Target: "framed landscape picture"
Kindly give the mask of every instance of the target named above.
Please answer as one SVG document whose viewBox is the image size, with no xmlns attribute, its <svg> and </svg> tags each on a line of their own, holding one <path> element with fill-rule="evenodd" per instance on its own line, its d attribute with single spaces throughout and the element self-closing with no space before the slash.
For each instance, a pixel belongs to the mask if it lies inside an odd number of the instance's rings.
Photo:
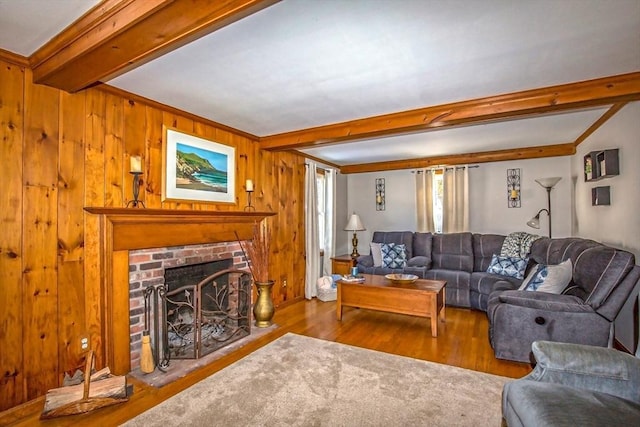
<svg viewBox="0 0 640 427">
<path fill-rule="evenodd" d="M 228 203 L 235 203 L 235 181 L 236 154 L 235 148 L 163 126 L 163 160 L 164 158 L 162 200 Z"/>
</svg>

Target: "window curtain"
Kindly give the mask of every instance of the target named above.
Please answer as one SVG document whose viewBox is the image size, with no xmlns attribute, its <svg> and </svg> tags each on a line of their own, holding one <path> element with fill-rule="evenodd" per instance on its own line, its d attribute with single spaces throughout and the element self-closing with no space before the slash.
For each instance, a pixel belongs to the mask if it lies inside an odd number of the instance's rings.
<svg viewBox="0 0 640 427">
<path fill-rule="evenodd" d="M 468 231 L 469 227 L 469 207 L 468 205 L 469 169 L 468 165 L 449 168 L 444 171 L 443 184 L 443 233 L 451 233 Z"/>
<path fill-rule="evenodd" d="M 321 268 L 320 263 L 320 249 L 318 227 L 317 188 L 316 180 L 317 166 L 315 162 L 309 161 L 306 164 L 305 181 L 305 246 L 306 262 L 305 285 L 305 298 L 310 299 L 317 296 L 316 282 L 320 275 Z"/>
<path fill-rule="evenodd" d="M 326 204 L 325 209 L 325 233 L 324 231 L 325 241 L 323 246 L 324 250 L 323 264 L 322 267 L 323 275 L 331 275 L 332 271 L 332 267 L 331 258 L 335 256 L 336 210 L 336 171 L 333 169 L 326 169 L 325 176 L 325 190 L 326 194 L 324 199 Z"/>
<path fill-rule="evenodd" d="M 435 170 L 425 170 L 416 172 L 416 195 L 417 217 L 417 231 L 422 232 L 435 232 L 433 205 L 433 196 L 434 192 L 433 185 Z"/>
</svg>

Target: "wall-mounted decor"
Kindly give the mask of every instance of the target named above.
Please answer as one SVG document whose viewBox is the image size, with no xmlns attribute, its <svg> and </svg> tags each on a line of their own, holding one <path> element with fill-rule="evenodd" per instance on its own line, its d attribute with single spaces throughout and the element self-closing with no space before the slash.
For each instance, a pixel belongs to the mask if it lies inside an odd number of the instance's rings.
<svg viewBox="0 0 640 427">
<path fill-rule="evenodd" d="M 236 203 L 235 181 L 236 153 L 235 148 L 208 140 L 164 126 L 163 139 L 163 182 L 162 201 L 188 201 L 230 203 Z"/>
<path fill-rule="evenodd" d="M 601 179 L 619 175 L 619 149 L 606 149 L 608 150 L 592 151 L 584 156 L 584 178 L 585 182 L 592 181 L 596 181 Z"/>
<path fill-rule="evenodd" d="M 592 188 L 592 206 L 603 206 L 611 204 L 610 191 L 610 186 L 601 186 Z"/>
<path fill-rule="evenodd" d="M 514 169 L 507 169 L 507 192 L 508 208 L 520 208 L 521 206 L 520 176 L 520 171 L 519 167 Z"/>
<path fill-rule="evenodd" d="M 375 182 L 375 186 L 376 194 L 375 192 L 376 208 L 377 211 L 381 211 L 385 210 L 385 178 L 378 178 Z"/>
<path fill-rule="evenodd" d="M 251 179 L 247 179 L 245 183 L 245 190 L 247 194 L 248 204 L 248 205 L 244 207 L 245 212 L 246 211 L 251 211 L 251 210 L 255 211 L 255 207 L 252 204 L 251 196 L 254 191 L 254 185 L 252 180 Z"/>
<path fill-rule="evenodd" d="M 131 206 L 135 208 L 140 206 L 146 208 L 146 207 L 143 201 L 139 199 L 139 193 L 141 182 L 142 169 L 141 162 L 141 156 L 132 155 L 130 158 L 130 173 L 133 177 L 133 183 L 132 187 L 133 191 L 133 199 L 128 201 L 126 205 L 127 207 Z"/>
</svg>

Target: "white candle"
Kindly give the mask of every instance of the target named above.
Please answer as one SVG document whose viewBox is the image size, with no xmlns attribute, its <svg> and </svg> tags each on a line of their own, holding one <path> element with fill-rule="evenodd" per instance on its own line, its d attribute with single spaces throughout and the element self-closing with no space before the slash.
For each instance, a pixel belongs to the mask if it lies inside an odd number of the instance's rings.
<svg viewBox="0 0 640 427">
<path fill-rule="evenodd" d="M 247 192 L 251 192 L 254 191 L 254 186 L 252 180 L 248 179 L 247 179 L 245 184 L 246 190 Z"/>
<path fill-rule="evenodd" d="M 130 172 L 142 172 L 141 165 L 141 156 L 131 156 L 130 161 Z"/>
</svg>

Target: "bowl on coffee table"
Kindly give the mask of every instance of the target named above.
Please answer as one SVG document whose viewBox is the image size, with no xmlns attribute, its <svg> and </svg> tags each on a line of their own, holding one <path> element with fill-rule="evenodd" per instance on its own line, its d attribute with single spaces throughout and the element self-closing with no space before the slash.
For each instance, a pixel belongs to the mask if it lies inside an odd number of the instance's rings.
<svg viewBox="0 0 640 427">
<path fill-rule="evenodd" d="M 417 275 L 396 273 L 397 274 L 388 274 L 384 277 L 394 283 L 411 283 L 415 282 L 418 278 L 418 276 Z"/>
</svg>

